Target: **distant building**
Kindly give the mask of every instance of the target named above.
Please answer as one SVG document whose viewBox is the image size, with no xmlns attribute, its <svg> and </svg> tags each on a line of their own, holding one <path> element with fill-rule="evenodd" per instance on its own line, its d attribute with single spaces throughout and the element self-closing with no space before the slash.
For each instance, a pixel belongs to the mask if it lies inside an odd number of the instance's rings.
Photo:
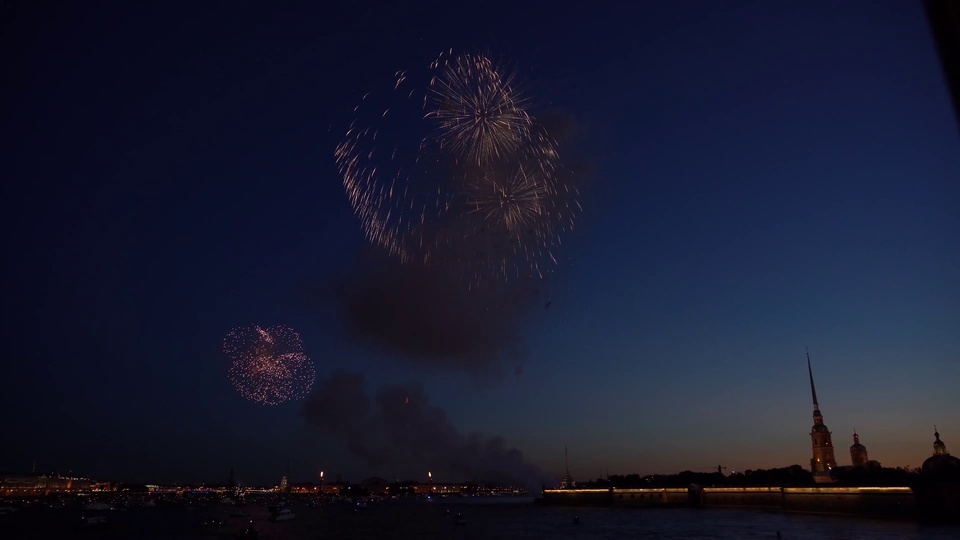
<svg viewBox="0 0 960 540">
<path fill-rule="evenodd" d="M 95 483 L 89 479 L 56 475 L 40 475 L 30 474 L 28 475 L 10 475 L 0 476 L 0 496 L 28 496 L 47 495 L 55 493 L 69 493 L 86 492 L 105 489 L 105 484 Z"/>
<path fill-rule="evenodd" d="M 301 494 L 318 494 L 334 495 L 339 494 L 341 486 L 337 485 L 325 484 L 320 484 L 309 482 L 304 483 L 298 483 L 290 484 L 290 493 Z"/>
<path fill-rule="evenodd" d="M 279 487 L 279 491 L 282 493 L 288 493 L 289 491 L 289 485 L 288 478 L 285 474 L 281 479 Z"/>
<path fill-rule="evenodd" d="M 560 484 L 560 489 L 571 489 L 576 487 L 575 482 L 569 471 L 568 462 L 568 455 L 566 445 L 565 447 L 565 472 L 561 479 Z"/>
<path fill-rule="evenodd" d="M 809 352 L 807 352 L 808 369 L 813 403 L 813 414 L 814 424 L 810 433 L 812 444 L 813 456 L 811 460 L 811 471 L 817 483 L 823 483 L 834 482 L 829 473 L 836 465 L 831 437 L 831 433 L 823 422 L 823 417 L 819 408 L 810 361 Z"/>
<path fill-rule="evenodd" d="M 419 483 L 412 486 L 413 493 L 420 495 L 424 495 L 439 494 L 443 495 L 448 494 L 458 494 L 465 493 L 469 490 L 469 486 L 464 484 L 446 483 L 434 483 L 432 480 L 425 484 Z"/>
<path fill-rule="evenodd" d="M 960 460 L 948 452 L 946 445 L 940 438 L 939 431 L 934 427 L 933 455 L 927 458 L 922 464 L 920 471 L 921 480 L 916 487 L 919 508 L 927 515 L 939 519 L 950 516 L 954 519 L 960 515 Z"/>
<path fill-rule="evenodd" d="M 850 448 L 851 461 L 853 466 L 862 468 L 868 466 L 869 459 L 866 447 L 860 443 L 859 436 L 854 429 L 853 437 L 854 443 Z"/>
<path fill-rule="evenodd" d="M 960 459 L 950 455 L 944 442 L 940 439 L 940 435 L 935 426 L 935 440 L 933 444 L 934 451 L 932 456 L 926 459 L 921 466 L 921 472 L 926 475 L 945 477 L 956 479 L 960 479 Z"/>
<path fill-rule="evenodd" d="M 376 494 L 383 495 L 389 493 L 389 483 L 385 478 L 375 476 L 364 479 L 360 482 L 360 486 L 365 490 L 372 494 Z"/>
</svg>

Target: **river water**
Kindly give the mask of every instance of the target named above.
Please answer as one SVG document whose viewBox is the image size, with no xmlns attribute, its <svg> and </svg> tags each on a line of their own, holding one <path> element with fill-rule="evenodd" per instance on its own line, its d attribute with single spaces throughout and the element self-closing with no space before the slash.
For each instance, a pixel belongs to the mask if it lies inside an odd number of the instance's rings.
<svg viewBox="0 0 960 540">
<path fill-rule="evenodd" d="M 505 540 L 538 539 L 604 540 L 611 539 L 774 539 L 794 540 L 809 539 L 863 540 L 894 539 L 960 539 L 960 525 L 922 525 L 910 522 L 741 510 L 699 509 L 624 509 L 547 507 L 535 505 L 528 500 L 505 501 L 501 499 L 478 501 L 467 499 L 462 501 L 400 502 L 373 503 L 360 511 L 348 504 L 315 507 L 294 503 L 295 519 L 284 522 L 270 522 L 266 508 L 250 505 L 239 509 L 219 504 L 191 511 L 177 507 L 142 508 L 102 513 L 111 521 L 104 529 L 80 530 L 81 510 L 27 509 L 12 515 L 0 516 L 0 539 L 13 540 L 72 538 L 142 538 L 155 540 L 180 539 L 231 539 L 251 524 L 263 540 L 372 539 Z M 223 527 L 205 528 L 202 523 L 209 517 L 222 518 Z"/>
</svg>

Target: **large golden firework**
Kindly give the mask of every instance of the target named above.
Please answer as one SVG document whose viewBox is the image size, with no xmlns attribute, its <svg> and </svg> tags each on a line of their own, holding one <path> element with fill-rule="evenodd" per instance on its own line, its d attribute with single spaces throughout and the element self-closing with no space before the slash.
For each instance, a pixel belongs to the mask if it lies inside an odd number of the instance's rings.
<svg viewBox="0 0 960 540">
<path fill-rule="evenodd" d="M 442 265 L 474 285 L 487 279 L 539 276 L 556 261 L 552 251 L 559 245 L 562 233 L 572 227 L 579 211 L 576 190 L 564 184 L 556 142 L 526 109 L 527 101 L 518 94 L 516 77 L 503 71 L 486 55 L 454 54 L 450 51 L 431 63 L 425 73 L 398 72 L 384 100 L 366 94 L 354 111 L 358 114 L 334 153 L 344 188 L 369 240 L 406 262 Z"/>
</svg>

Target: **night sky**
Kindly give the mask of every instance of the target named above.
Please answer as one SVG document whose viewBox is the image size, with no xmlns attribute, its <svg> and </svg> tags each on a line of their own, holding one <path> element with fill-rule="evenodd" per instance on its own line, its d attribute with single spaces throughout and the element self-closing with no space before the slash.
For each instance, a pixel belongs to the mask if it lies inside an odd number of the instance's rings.
<svg viewBox="0 0 960 540">
<path fill-rule="evenodd" d="M 374 405 L 415 398 L 438 454 L 496 436 L 507 467 L 539 469 L 548 481 L 562 475 L 564 444 L 569 447 L 571 472 L 579 481 L 609 473 L 666 473 L 725 465 L 730 470 L 809 464 L 811 412 L 804 348 L 809 345 L 821 408 L 843 466 L 854 426 L 873 458 L 888 466 L 918 466 L 932 451 L 934 423 L 953 453 L 960 451 L 960 249 L 960 136 L 927 22 L 920 2 L 692 2 L 588 3 L 526 2 L 358 7 L 360 3 L 164 2 L 45 3 L 2 2 L 2 122 L 4 227 L 2 444 L 0 471 L 71 471 L 129 481 L 223 481 L 232 467 L 244 482 L 275 483 L 288 467 L 294 481 L 314 481 L 319 470 L 357 480 L 370 476 L 450 479 L 468 472 L 398 452 L 373 464 L 351 448 L 351 439 L 396 425 Z M 416 314 L 422 301 L 398 292 L 394 261 L 378 263 L 345 194 L 332 156 L 362 95 L 385 85 L 397 69 L 417 68 L 449 49 L 487 51 L 516 68 L 535 114 L 562 118 L 562 156 L 577 169 L 583 215 L 557 252 L 559 262 L 538 299 L 494 329 L 476 326 L 477 346 L 464 354 L 439 347 L 420 356 L 357 331 L 341 293 L 370 265 L 389 275 L 372 278 L 389 301 L 417 304 L 393 315 Z M 270 407 L 244 400 L 231 386 L 221 345 L 231 327 L 284 324 L 298 330 L 318 372 L 313 397 Z M 317 409 L 338 414 L 317 422 Z"/>
</svg>

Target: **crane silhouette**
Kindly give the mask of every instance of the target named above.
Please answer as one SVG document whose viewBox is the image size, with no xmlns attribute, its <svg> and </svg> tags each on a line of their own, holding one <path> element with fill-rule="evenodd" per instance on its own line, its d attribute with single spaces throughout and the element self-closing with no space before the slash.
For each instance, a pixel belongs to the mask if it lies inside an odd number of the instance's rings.
<svg viewBox="0 0 960 540">
<path fill-rule="evenodd" d="M 725 470 L 728 468 L 726 466 L 718 465 L 715 467 L 711 466 L 695 468 L 691 470 L 698 471 L 702 471 L 713 470 L 715 469 L 718 473 L 723 474 L 723 470 Z"/>
</svg>

